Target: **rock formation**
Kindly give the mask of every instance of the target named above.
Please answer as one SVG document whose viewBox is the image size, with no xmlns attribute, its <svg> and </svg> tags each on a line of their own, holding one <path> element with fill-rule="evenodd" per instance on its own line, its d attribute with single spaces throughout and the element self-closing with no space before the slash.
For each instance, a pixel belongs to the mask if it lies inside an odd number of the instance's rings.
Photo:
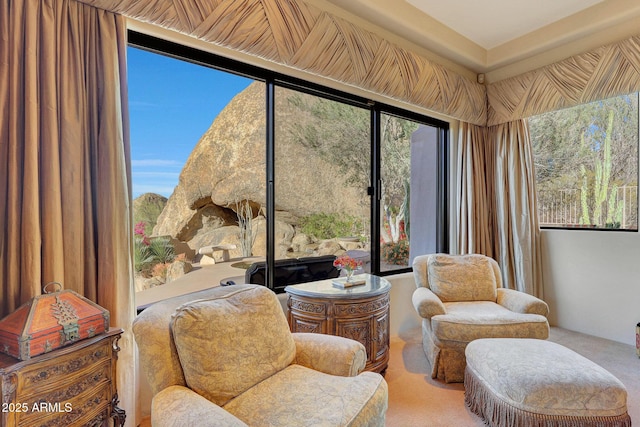
<svg viewBox="0 0 640 427">
<path fill-rule="evenodd" d="M 253 249 L 254 255 L 264 255 L 264 242 L 266 195 L 265 92 L 263 83 L 255 82 L 232 100 L 216 118 L 194 148 L 180 175 L 179 182 L 161 215 L 153 232 L 154 235 L 171 235 L 196 250 L 200 247 L 215 244 L 235 244 L 240 248 L 237 209 L 238 202 L 248 201 L 252 207 L 256 240 Z M 277 257 L 282 257 L 291 247 L 298 218 L 315 213 L 344 213 L 358 217 L 369 214 L 365 188 L 354 188 L 346 184 L 338 167 L 325 160 L 319 152 L 296 141 L 290 129 L 291 124 L 304 120 L 297 108 L 288 101 L 287 90 L 278 88 L 276 92 L 276 229 L 278 236 Z M 313 103 L 313 97 L 301 94 Z M 230 256 L 240 256 L 239 252 Z"/>
</svg>

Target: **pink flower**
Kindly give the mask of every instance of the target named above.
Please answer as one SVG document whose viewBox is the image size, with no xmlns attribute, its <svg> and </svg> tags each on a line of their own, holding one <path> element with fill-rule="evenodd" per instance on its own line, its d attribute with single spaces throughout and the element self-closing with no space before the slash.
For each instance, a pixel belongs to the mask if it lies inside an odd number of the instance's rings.
<svg viewBox="0 0 640 427">
<path fill-rule="evenodd" d="M 137 235 L 145 237 L 145 227 L 146 225 L 144 221 L 141 221 L 134 225 L 134 234 Z"/>
</svg>

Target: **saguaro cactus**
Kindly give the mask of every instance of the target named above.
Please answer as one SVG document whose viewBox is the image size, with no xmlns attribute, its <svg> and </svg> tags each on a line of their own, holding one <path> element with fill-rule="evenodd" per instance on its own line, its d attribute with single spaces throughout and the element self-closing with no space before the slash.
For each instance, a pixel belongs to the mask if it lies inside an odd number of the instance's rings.
<svg viewBox="0 0 640 427">
<path fill-rule="evenodd" d="M 588 197 L 589 189 L 586 168 L 582 164 L 580 168 L 582 179 L 581 203 L 582 209 L 581 223 L 583 224 L 610 225 L 620 221 L 622 214 L 622 207 L 617 200 L 617 186 L 611 182 L 612 158 L 611 142 L 613 130 L 614 111 L 610 109 L 607 120 L 607 126 L 604 141 L 601 148 L 602 152 L 602 157 L 597 158 L 595 164 L 595 173 L 593 185 L 593 210 L 592 215 L 589 215 L 589 210 Z M 606 219 L 603 224 L 603 210 L 606 210 Z M 581 140 L 584 147 L 584 133 Z"/>
</svg>

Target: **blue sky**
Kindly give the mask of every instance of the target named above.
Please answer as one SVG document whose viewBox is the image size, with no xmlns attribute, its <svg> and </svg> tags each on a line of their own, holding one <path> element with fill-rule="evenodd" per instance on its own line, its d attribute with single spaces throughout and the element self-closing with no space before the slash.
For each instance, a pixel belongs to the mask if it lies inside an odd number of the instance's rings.
<svg viewBox="0 0 640 427">
<path fill-rule="evenodd" d="M 148 191 L 169 197 L 177 184 L 180 171 L 192 150 L 218 114 L 235 95 L 247 87 L 252 80 L 135 48 L 128 47 L 128 62 L 129 102 L 131 129 L 131 150 L 134 198 Z"/>
</svg>

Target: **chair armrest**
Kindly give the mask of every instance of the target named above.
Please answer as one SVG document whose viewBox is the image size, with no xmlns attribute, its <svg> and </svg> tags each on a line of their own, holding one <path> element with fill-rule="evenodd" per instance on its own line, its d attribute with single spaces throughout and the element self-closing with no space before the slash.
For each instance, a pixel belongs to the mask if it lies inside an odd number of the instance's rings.
<svg viewBox="0 0 640 427">
<path fill-rule="evenodd" d="M 547 304 L 538 298 L 529 294 L 511 289 L 503 288 L 497 288 L 497 303 L 512 311 L 527 314 L 538 314 L 546 317 L 549 312 L 549 308 Z"/>
<path fill-rule="evenodd" d="M 430 318 L 437 315 L 446 314 L 446 309 L 440 298 L 428 288 L 420 287 L 415 290 L 412 296 L 412 301 L 416 310 L 421 317 L 429 319 Z"/>
<path fill-rule="evenodd" d="M 152 399 L 151 424 L 155 427 L 181 427 L 185 426 L 220 427 L 248 427 L 245 423 L 217 405 L 188 388 L 181 386 L 170 386 L 157 393 Z"/>
<path fill-rule="evenodd" d="M 363 370 L 366 364 L 367 357 L 365 348 L 360 342 L 346 338 L 330 335 L 314 333 L 291 333 L 296 345 L 296 355 L 293 363 L 332 375 L 343 376 L 356 376 Z"/>
</svg>

